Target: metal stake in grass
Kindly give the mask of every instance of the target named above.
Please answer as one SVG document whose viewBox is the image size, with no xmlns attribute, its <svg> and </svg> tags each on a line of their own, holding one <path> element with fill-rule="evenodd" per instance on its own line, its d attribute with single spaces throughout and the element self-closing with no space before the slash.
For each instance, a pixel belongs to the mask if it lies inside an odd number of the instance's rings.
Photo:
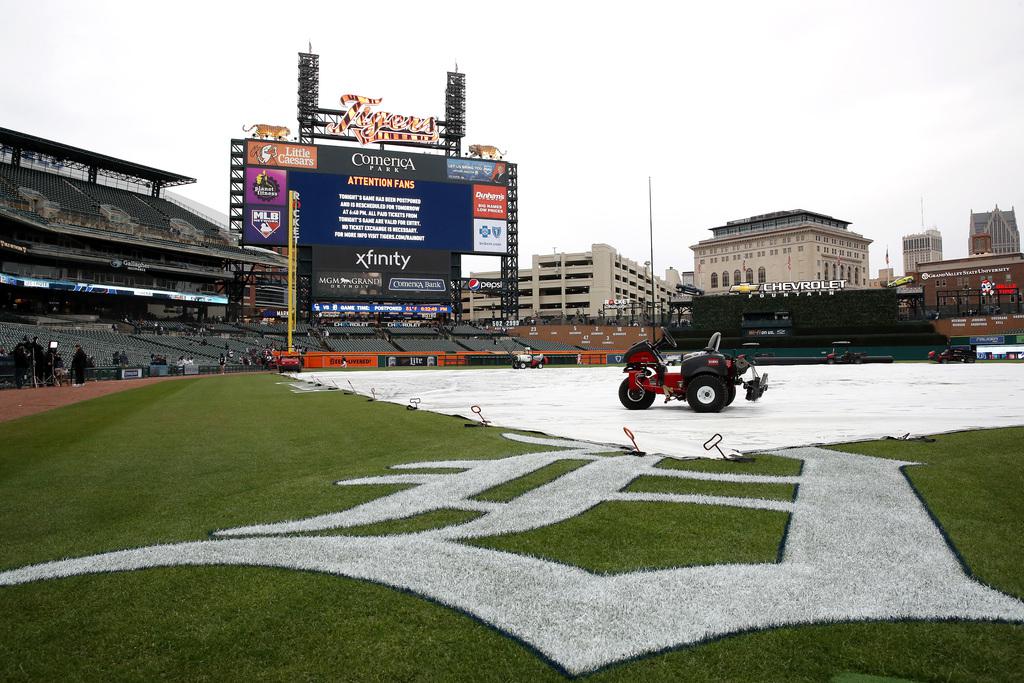
<svg viewBox="0 0 1024 683">
<path fill-rule="evenodd" d="M 629 428 L 624 426 L 623 431 L 633 444 L 633 451 L 630 453 L 637 456 L 642 456 L 647 454 L 645 452 L 640 450 L 635 440 L 633 432 Z"/>
<path fill-rule="evenodd" d="M 417 410 L 420 403 L 421 399 L 414 397 L 409 399 L 409 405 L 406 406 L 407 410 Z"/>
<path fill-rule="evenodd" d="M 368 402 L 372 402 L 376 400 L 376 398 L 375 389 L 371 387 L 370 392 L 371 390 L 371 398 L 367 399 Z"/>
<path fill-rule="evenodd" d="M 728 454 L 722 451 L 719 445 L 723 439 L 722 434 L 716 433 L 707 441 L 703 445 L 704 449 L 709 451 L 714 447 L 719 453 L 720 457 L 724 460 L 739 462 L 754 462 L 754 457 L 745 456 L 735 451 L 730 450 Z"/>
<path fill-rule="evenodd" d="M 481 407 L 478 405 L 471 406 L 471 411 L 479 417 L 480 421 L 480 426 L 487 426 L 491 423 L 483 417 Z"/>
</svg>

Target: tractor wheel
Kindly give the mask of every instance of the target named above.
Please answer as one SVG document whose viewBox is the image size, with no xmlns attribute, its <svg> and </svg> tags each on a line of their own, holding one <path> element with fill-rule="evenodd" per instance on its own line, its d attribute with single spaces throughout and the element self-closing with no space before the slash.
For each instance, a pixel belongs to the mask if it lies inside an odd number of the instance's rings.
<svg viewBox="0 0 1024 683">
<path fill-rule="evenodd" d="M 632 410 L 641 410 L 649 408 L 653 403 L 656 396 L 654 392 L 646 391 L 642 387 L 630 388 L 629 378 L 625 378 L 620 385 L 618 394 L 620 401 L 625 408 Z"/>
<path fill-rule="evenodd" d="M 730 382 L 726 384 L 727 398 L 725 405 L 727 406 L 732 404 L 736 398 L 737 392 L 736 386 Z"/>
<path fill-rule="evenodd" d="M 720 378 L 712 375 L 700 375 L 689 382 L 687 389 L 687 401 L 692 409 L 696 412 L 720 412 L 726 404 L 727 398 L 726 386 Z"/>
<path fill-rule="evenodd" d="M 831 365 L 835 363 L 835 360 L 831 358 L 826 359 L 826 361 L 827 364 Z"/>
<path fill-rule="evenodd" d="M 544 363 L 542 362 L 541 362 L 536 365 L 537 370 L 538 369 L 542 369 L 544 367 Z"/>
<path fill-rule="evenodd" d="M 863 361 L 862 357 L 858 357 L 855 357 L 853 361 L 854 364 L 861 364 Z"/>
</svg>

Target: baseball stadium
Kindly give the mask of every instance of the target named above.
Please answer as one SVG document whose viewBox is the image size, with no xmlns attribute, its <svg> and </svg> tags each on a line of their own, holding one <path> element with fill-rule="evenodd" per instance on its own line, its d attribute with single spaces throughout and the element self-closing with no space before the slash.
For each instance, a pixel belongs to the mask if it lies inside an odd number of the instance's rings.
<svg viewBox="0 0 1024 683">
<path fill-rule="evenodd" d="M 173 193 L 197 179 L 25 132 L 0 127 L 0 603 L 0 680 L 693 681 L 1018 681 L 1024 671 L 1024 418 L 1024 316 L 1017 280 L 1024 272 L 1019 252 L 919 263 L 914 276 L 884 287 L 868 282 L 867 239 L 833 216 L 798 208 L 725 223 L 694 247 L 694 271 L 655 273 L 653 237 L 649 262 L 604 246 L 531 258 L 520 255 L 519 178 L 531 172 L 493 145 L 466 145 L 466 73 L 445 73 L 443 114 L 391 113 L 381 99 L 332 91 L 342 108 L 321 107 L 320 57 L 310 49 L 297 55 L 297 127 L 256 123 L 212 153 L 228 158 L 226 217 Z M 776 240 L 799 251 L 761 254 L 758 240 Z M 493 260 L 492 271 L 466 266 L 481 256 Z"/>
</svg>

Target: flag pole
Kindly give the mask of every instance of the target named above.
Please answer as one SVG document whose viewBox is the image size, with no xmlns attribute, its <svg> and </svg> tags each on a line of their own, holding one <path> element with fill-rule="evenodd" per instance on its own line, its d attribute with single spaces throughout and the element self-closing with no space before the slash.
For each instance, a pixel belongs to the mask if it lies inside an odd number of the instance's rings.
<svg viewBox="0 0 1024 683">
<path fill-rule="evenodd" d="M 651 255 L 650 264 L 651 292 L 652 297 L 651 306 L 651 343 L 653 344 L 656 340 L 656 331 L 655 320 L 657 301 L 655 278 L 654 263 L 653 226 L 652 181 L 651 176 L 648 177 L 649 193 L 649 223 L 650 251 Z"/>
</svg>

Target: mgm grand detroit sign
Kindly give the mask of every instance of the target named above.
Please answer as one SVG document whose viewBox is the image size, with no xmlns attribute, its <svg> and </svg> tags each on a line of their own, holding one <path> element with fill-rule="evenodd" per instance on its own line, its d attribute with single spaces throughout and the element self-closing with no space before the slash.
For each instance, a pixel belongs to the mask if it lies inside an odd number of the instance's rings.
<svg viewBox="0 0 1024 683">
<path fill-rule="evenodd" d="M 847 280 L 820 280 L 816 281 L 776 282 L 753 284 L 743 284 L 731 285 L 729 294 L 745 294 L 750 297 L 757 296 L 763 298 L 767 296 L 775 297 L 779 295 L 786 297 L 791 295 L 798 296 L 820 296 L 824 294 L 831 295 L 846 288 Z"/>
</svg>

